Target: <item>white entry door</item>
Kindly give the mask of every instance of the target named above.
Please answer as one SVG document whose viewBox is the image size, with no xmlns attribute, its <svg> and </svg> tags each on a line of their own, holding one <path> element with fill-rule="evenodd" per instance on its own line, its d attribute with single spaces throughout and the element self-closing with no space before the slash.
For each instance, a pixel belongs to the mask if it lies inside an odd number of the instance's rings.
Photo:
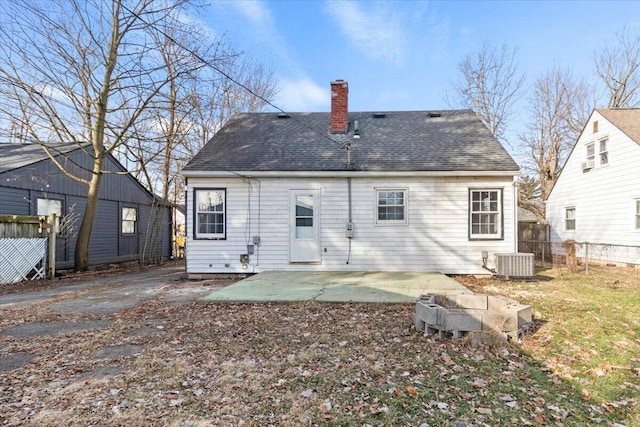
<svg viewBox="0 0 640 427">
<path fill-rule="evenodd" d="M 319 194 L 318 190 L 290 190 L 290 245 L 289 250 L 291 262 L 320 262 L 319 221 Z"/>
</svg>

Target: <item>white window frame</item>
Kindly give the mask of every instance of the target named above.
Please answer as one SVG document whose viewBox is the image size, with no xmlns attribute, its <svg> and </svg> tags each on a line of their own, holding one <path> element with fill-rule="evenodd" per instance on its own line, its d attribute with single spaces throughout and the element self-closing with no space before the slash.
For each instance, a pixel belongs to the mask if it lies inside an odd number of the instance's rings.
<svg viewBox="0 0 640 427">
<path fill-rule="evenodd" d="M 599 151 L 599 161 L 601 166 L 603 165 L 607 165 L 609 164 L 608 147 L 608 137 L 604 137 L 606 138 L 603 138 L 598 141 Z M 603 142 L 604 144 L 604 150 L 603 147 Z"/>
<path fill-rule="evenodd" d="M 586 151 L 585 159 L 588 164 L 590 161 L 593 166 L 595 163 L 595 142 L 590 142 L 585 145 Z"/>
<path fill-rule="evenodd" d="M 62 200 L 58 199 L 41 198 L 37 198 L 36 204 L 37 212 L 37 216 L 47 216 L 54 212 L 59 219 L 62 215 Z"/>
<path fill-rule="evenodd" d="M 640 232 L 640 198 L 634 200 L 635 213 L 634 218 L 634 230 Z"/>
<path fill-rule="evenodd" d="M 407 188 L 375 188 L 375 224 L 380 226 L 391 225 L 408 225 L 408 201 L 409 193 Z M 380 209 L 385 207 L 403 207 L 403 219 L 380 219 Z M 402 204 L 386 204 L 380 205 L 380 197 L 381 193 L 399 193 L 399 192 L 403 194 L 402 199 Z"/>
<path fill-rule="evenodd" d="M 565 231 L 569 231 L 571 232 L 576 231 L 576 207 L 574 206 L 569 206 L 564 208 L 564 219 L 563 217 L 564 229 Z M 573 221 L 573 226 L 571 229 L 569 226 L 569 221 Z M 569 219 L 569 212 L 573 212 L 573 217 Z"/>
<path fill-rule="evenodd" d="M 138 210 L 136 207 L 126 206 L 121 207 L 121 235 L 136 235 L 138 228 Z M 131 224 L 133 229 L 131 232 Z M 130 215 L 133 214 L 133 217 Z"/>
<path fill-rule="evenodd" d="M 227 208 L 226 195 L 226 188 L 194 188 L 194 204 L 193 208 L 194 228 L 194 239 L 201 239 L 222 240 L 226 239 L 226 230 L 227 216 L 226 212 Z M 200 232 L 200 215 L 212 214 L 217 216 L 222 215 L 222 232 Z M 200 210 L 201 206 L 199 206 L 199 193 L 218 193 L 222 207 L 221 210 Z M 211 224 L 216 224 L 215 222 Z"/>
<path fill-rule="evenodd" d="M 504 219 L 503 196 L 503 189 L 499 188 L 470 188 L 468 195 L 468 207 L 469 211 L 468 218 L 468 231 L 470 240 L 493 240 L 504 239 L 503 228 Z M 494 215 L 495 219 L 492 223 L 496 226 L 494 232 L 482 232 L 482 228 L 489 226 L 491 224 L 485 220 Z M 483 199 L 483 193 L 489 196 L 489 200 Z M 495 199 L 491 200 L 491 193 L 495 193 Z M 495 209 L 492 209 L 491 202 L 495 203 Z M 478 228 L 478 232 L 473 230 Z M 479 196 L 477 199 L 475 195 Z"/>
</svg>

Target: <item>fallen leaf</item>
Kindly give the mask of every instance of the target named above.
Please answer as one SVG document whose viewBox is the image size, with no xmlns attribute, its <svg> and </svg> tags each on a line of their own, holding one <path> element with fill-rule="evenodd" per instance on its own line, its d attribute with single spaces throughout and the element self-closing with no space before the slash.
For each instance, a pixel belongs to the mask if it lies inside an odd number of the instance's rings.
<svg viewBox="0 0 640 427">
<path fill-rule="evenodd" d="M 492 416 L 493 412 L 490 408 L 477 407 L 479 408 L 475 408 L 476 412 L 480 413 L 480 414 Z"/>
</svg>

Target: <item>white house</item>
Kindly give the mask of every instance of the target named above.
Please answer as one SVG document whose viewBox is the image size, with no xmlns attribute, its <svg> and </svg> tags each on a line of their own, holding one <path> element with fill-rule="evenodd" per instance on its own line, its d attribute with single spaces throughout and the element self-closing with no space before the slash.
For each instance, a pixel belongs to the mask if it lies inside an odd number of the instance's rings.
<svg viewBox="0 0 640 427">
<path fill-rule="evenodd" d="M 640 109 L 596 109 L 591 114 L 547 200 L 546 207 L 546 217 L 551 229 L 551 239 L 556 242 L 571 240 L 578 242 L 608 245 L 620 245 L 620 247 L 600 247 L 592 245 L 589 256 L 604 260 L 640 264 Z"/>
<path fill-rule="evenodd" d="M 520 168 L 472 111 L 348 112 L 348 83 L 339 79 L 331 83 L 331 113 L 248 113 L 235 115 L 183 169 L 187 182 L 187 226 L 186 269 L 191 278 L 213 273 L 258 272 L 272 270 L 363 271 L 438 271 L 450 274 L 487 273 L 482 267 L 482 252 L 487 251 L 491 260 L 494 253 L 516 253 L 516 179 Z"/>
</svg>

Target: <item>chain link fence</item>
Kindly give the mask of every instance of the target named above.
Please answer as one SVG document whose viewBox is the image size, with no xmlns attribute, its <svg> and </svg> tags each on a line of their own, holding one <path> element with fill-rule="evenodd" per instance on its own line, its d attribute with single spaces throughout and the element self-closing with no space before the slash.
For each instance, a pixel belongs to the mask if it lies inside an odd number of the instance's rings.
<svg viewBox="0 0 640 427">
<path fill-rule="evenodd" d="M 580 265 L 588 269 L 590 265 L 624 266 L 631 265 L 640 266 L 640 246 L 605 244 L 600 243 L 580 242 L 569 240 L 562 242 L 553 242 L 538 240 L 524 240 L 519 242 L 519 252 L 533 253 L 536 266 L 544 268 L 551 267 L 565 267 L 574 268 Z"/>
</svg>

